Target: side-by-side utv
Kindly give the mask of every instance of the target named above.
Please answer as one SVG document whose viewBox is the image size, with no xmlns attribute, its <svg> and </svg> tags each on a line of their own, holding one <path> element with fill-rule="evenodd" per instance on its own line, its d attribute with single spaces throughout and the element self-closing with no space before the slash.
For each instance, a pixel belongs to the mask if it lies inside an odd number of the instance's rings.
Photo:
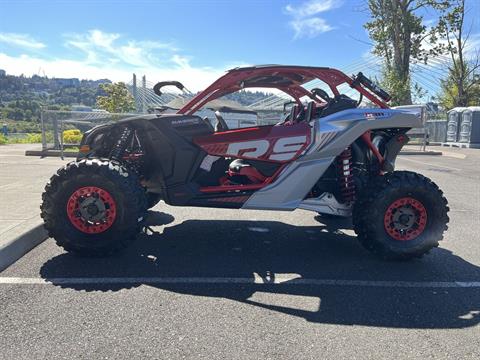
<svg viewBox="0 0 480 360">
<path fill-rule="evenodd" d="M 334 216 L 351 217 L 359 240 L 364 247 L 382 257 L 404 259 L 421 256 L 437 245 L 447 227 L 447 202 L 438 186 L 425 176 L 409 171 L 395 171 L 395 160 L 403 145 L 409 141 L 407 130 L 421 125 L 420 114 L 407 110 L 393 110 L 387 104 L 390 96 L 360 73 L 351 77 L 333 68 L 269 65 L 233 69 L 195 96 L 175 114 L 143 115 L 96 127 L 86 133 L 82 139 L 80 157 L 58 170 L 46 187 L 40 212 L 48 232 L 66 250 L 87 255 L 105 255 L 125 247 L 142 229 L 148 209 L 161 200 L 170 205 L 242 209 L 291 211 L 301 209 Z M 284 120 L 274 125 L 230 129 L 220 113 L 213 119 L 202 118 L 194 114 L 210 101 L 236 91 L 250 88 L 273 88 L 290 95 L 296 103 Z M 346 85 L 359 93 L 359 99 L 353 99 L 338 91 Z M 358 108 L 363 99 L 372 104 L 372 108 Z M 324 89 L 312 85 L 323 82 Z"/>
</svg>

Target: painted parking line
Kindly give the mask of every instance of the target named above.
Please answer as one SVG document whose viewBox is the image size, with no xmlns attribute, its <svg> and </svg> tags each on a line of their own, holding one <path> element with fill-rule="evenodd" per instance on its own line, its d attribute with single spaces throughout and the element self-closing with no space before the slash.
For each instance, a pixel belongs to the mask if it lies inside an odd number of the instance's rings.
<svg viewBox="0 0 480 360">
<path fill-rule="evenodd" d="M 442 149 L 441 151 L 443 156 L 460 159 L 464 159 L 468 156 L 465 154 L 452 152 L 446 151 Z"/>
<path fill-rule="evenodd" d="M 436 281 L 432 282 L 396 281 L 343 280 L 335 279 L 312 279 L 302 278 L 297 274 L 275 274 L 264 278 L 255 273 L 255 276 L 246 278 L 242 277 L 97 277 L 48 278 L 50 279 L 36 278 L 10 277 L 0 277 L 0 285 L 97 285 L 120 284 L 247 284 L 281 285 L 279 284 L 299 285 L 368 287 L 403 288 L 480 288 L 480 281 Z"/>
</svg>

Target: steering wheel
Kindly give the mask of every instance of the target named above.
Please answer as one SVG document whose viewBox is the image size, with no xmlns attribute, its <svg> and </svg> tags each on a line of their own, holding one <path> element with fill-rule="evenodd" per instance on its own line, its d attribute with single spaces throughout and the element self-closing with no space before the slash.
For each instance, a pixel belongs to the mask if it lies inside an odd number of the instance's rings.
<svg viewBox="0 0 480 360">
<path fill-rule="evenodd" d="M 217 121 L 215 127 L 215 131 L 217 132 L 226 131 L 228 130 L 228 126 L 226 123 L 226 122 L 220 112 L 218 110 L 214 112 Z"/>
<path fill-rule="evenodd" d="M 328 103 L 329 103 L 331 99 L 327 92 L 324 90 L 319 88 L 315 88 L 311 90 L 311 92 L 312 94 L 318 96 L 324 100 Z"/>
</svg>

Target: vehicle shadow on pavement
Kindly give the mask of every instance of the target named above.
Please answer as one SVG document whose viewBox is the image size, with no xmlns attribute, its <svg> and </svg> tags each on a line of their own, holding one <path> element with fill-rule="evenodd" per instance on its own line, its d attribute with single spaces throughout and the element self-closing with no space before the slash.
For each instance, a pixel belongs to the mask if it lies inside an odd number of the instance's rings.
<svg viewBox="0 0 480 360">
<path fill-rule="evenodd" d="M 121 254 L 107 258 L 84 258 L 65 253 L 58 255 L 43 264 L 40 272 L 43 278 L 61 287 L 85 291 L 115 291 L 143 285 L 194 296 L 224 298 L 319 323 L 407 328 L 461 328 L 477 325 L 480 321 L 480 289 L 464 287 L 444 288 L 395 286 L 395 282 L 429 282 L 480 281 L 480 268 L 441 248 L 434 249 L 430 254 L 421 259 L 408 262 L 388 262 L 376 258 L 362 248 L 344 226 L 334 226 L 336 221 L 328 218 L 328 225 L 308 226 L 296 226 L 273 221 L 189 220 L 182 223 L 163 227 L 159 233 L 141 235 L 134 244 Z M 374 282 L 389 281 L 391 286 L 337 285 L 302 285 L 287 281 L 281 284 L 268 284 L 274 281 L 276 274 L 295 274 L 304 279 L 357 280 Z M 160 277 L 179 278 L 233 278 L 252 279 L 252 284 L 219 283 L 187 284 L 149 283 L 147 279 Z M 122 285 L 117 282 L 110 284 L 94 280 L 102 278 L 140 278 L 139 282 Z M 168 214 L 157 214 L 155 224 L 167 224 L 174 219 Z M 68 283 L 65 278 L 92 279 L 81 283 Z M 265 279 L 266 284 L 253 284 L 255 275 Z M 315 306 L 305 306 L 313 300 Z"/>
</svg>

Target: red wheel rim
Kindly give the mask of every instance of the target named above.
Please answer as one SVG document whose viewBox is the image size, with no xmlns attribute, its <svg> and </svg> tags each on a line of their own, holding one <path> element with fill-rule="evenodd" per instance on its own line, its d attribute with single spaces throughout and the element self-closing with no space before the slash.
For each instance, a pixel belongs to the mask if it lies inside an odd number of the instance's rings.
<svg viewBox="0 0 480 360">
<path fill-rule="evenodd" d="M 76 229 L 88 234 L 96 234 L 104 232 L 112 226 L 116 217 L 116 205 L 115 201 L 109 192 L 101 188 L 93 186 L 78 188 L 69 198 L 67 204 L 67 214 L 69 219 Z"/>
<path fill-rule="evenodd" d="M 406 197 L 395 200 L 387 209 L 384 216 L 384 226 L 386 231 L 393 239 L 401 241 L 408 241 L 413 240 L 423 233 L 426 227 L 427 221 L 427 212 L 423 204 L 419 201 L 411 197 Z"/>
</svg>

